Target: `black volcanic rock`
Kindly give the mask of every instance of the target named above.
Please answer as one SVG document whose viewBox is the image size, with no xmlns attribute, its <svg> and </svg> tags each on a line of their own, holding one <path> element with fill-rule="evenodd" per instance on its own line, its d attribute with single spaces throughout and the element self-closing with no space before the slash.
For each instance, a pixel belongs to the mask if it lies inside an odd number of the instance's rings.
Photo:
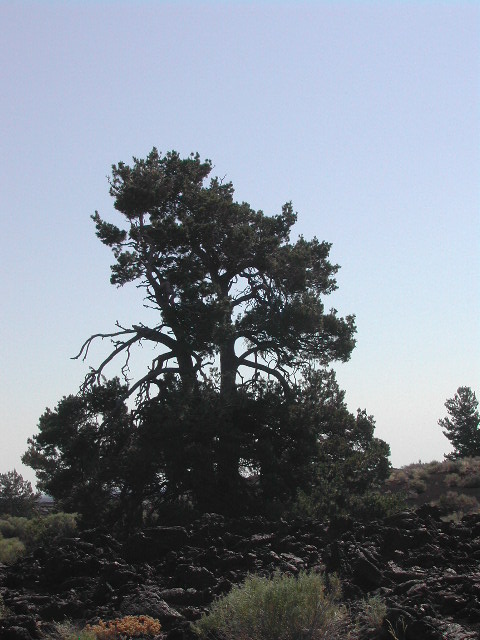
<svg viewBox="0 0 480 640">
<path fill-rule="evenodd" d="M 0 593 L 12 614 L 0 621 L 0 640 L 34 640 L 39 626 L 68 618 L 86 621 L 108 620 L 126 615 L 146 614 L 160 619 L 168 640 L 189 640 L 193 637 L 188 622 L 196 620 L 214 599 L 245 579 L 250 571 L 268 575 L 277 570 L 295 575 L 304 570 L 336 572 L 342 580 L 344 596 L 352 608 L 367 595 L 380 594 L 386 602 L 390 624 L 400 632 L 404 627 L 406 640 L 467 640 L 480 637 L 480 515 L 469 515 L 460 523 L 443 523 L 436 508 L 423 507 L 415 512 L 403 512 L 379 522 L 357 524 L 348 519 L 339 520 L 327 529 L 321 522 L 297 520 L 274 522 L 252 517 L 233 520 L 209 513 L 187 527 L 152 527 L 136 533 L 121 543 L 105 532 L 90 530 L 79 538 L 62 541 L 53 549 L 44 547 L 10 567 L 0 567 Z M 389 637 L 386 627 L 382 637 Z"/>
</svg>

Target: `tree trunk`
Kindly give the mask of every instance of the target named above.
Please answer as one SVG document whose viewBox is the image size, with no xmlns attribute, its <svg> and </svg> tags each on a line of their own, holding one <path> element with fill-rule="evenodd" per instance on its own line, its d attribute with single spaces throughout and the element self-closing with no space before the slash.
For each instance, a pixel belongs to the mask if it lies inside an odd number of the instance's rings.
<svg viewBox="0 0 480 640">
<path fill-rule="evenodd" d="M 194 368 L 192 356 L 190 354 L 186 349 L 180 349 L 176 355 L 179 371 L 180 369 L 180 376 L 182 384 L 182 387 L 186 394 L 189 394 L 198 389 L 198 383 Z"/>
<path fill-rule="evenodd" d="M 239 496 L 241 485 L 241 479 L 239 471 L 241 436 L 235 426 L 234 413 L 237 409 L 237 393 L 236 382 L 237 360 L 234 347 L 234 339 L 228 339 L 220 348 L 220 366 L 221 384 L 220 389 L 221 411 L 218 439 L 217 455 L 218 491 L 222 510 L 230 510 L 239 506 L 236 500 Z"/>
</svg>

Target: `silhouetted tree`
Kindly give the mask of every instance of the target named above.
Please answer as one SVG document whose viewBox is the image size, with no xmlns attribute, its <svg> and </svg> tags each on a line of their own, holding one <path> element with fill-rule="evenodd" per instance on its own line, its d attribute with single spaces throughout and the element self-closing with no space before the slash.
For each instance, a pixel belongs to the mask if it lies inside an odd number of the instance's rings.
<svg viewBox="0 0 480 640">
<path fill-rule="evenodd" d="M 459 387 L 454 397 L 447 400 L 445 404 L 449 417 L 438 420 L 438 424 L 444 429 L 443 433 L 450 441 L 454 448 L 453 452 L 444 457 L 454 460 L 460 458 L 472 456 L 480 456 L 480 415 L 478 409 L 478 401 L 474 392 L 468 387 Z"/>
<path fill-rule="evenodd" d="M 354 317 L 339 318 L 334 309 L 326 313 L 321 298 L 336 289 L 334 276 L 339 268 L 328 261 L 330 244 L 301 237 L 292 243 L 289 235 L 297 218 L 290 203 L 285 204 L 280 215 L 269 216 L 233 199 L 233 185 L 214 178 L 205 184 L 213 165 L 194 154 L 183 160 L 174 151 L 162 157 L 154 148 L 145 160 L 135 159 L 131 167 L 123 163 L 113 166 L 110 187 L 115 207 L 123 216 L 127 228 L 120 228 L 93 215 L 98 236 L 114 253 L 111 282 L 119 286 L 136 281 L 145 291 L 145 303 L 158 312 L 158 320 L 153 326 L 135 325 L 92 336 L 84 343 L 77 357 L 86 358 L 92 339 L 110 337 L 113 342 L 113 350 L 87 377 L 84 388 L 100 382 L 105 366 L 122 353 L 129 359 L 133 345 L 147 341 L 159 348 L 148 371 L 128 388 L 127 395 L 138 394 L 139 407 L 147 403 L 167 373 L 179 379 L 185 402 L 200 389 L 200 382 L 208 377 L 212 361 L 218 364 L 218 391 L 220 398 L 215 447 L 214 471 L 220 486 L 234 492 L 241 482 L 241 435 L 235 415 L 240 391 L 254 388 L 265 377 L 277 381 L 285 397 L 293 394 L 298 377 L 305 365 L 325 365 L 334 360 L 346 361 L 354 348 Z"/>
<path fill-rule="evenodd" d="M 0 514 L 8 514 L 14 516 L 29 516 L 33 514 L 37 506 L 39 495 L 33 491 L 31 483 L 23 479 L 22 475 L 15 470 L 0 474 Z"/>
<path fill-rule="evenodd" d="M 388 445 L 373 437 L 374 420 L 363 412 L 353 417 L 347 410 L 333 374 L 324 370 L 333 360 L 347 361 L 354 346 L 355 317 L 339 318 L 334 308 L 326 313 L 322 298 L 336 289 L 335 275 L 339 267 L 329 262 L 330 243 L 289 237 L 297 216 L 288 202 L 279 215 L 269 216 L 233 199 L 233 185 L 214 178 L 206 183 L 213 166 L 194 154 L 183 160 L 175 151 L 162 156 L 154 148 L 145 160 L 133 159 L 132 167 L 121 163 L 113 166 L 110 188 L 116 210 L 124 217 L 122 228 L 93 215 L 98 238 L 114 251 L 111 282 L 119 287 L 134 281 L 145 293 L 145 305 L 157 311 L 156 321 L 150 326 L 137 324 L 88 337 L 76 357 L 85 359 L 93 340 L 111 338 L 113 347 L 102 362 L 90 370 L 79 395 L 63 398 L 53 412 L 49 410 L 40 418 L 39 433 L 31 439 L 24 461 L 35 469 L 42 488 L 59 500 L 63 508 L 80 510 L 86 520 L 100 517 L 138 522 L 142 517 L 142 504 L 158 509 L 170 501 L 188 500 L 198 510 L 238 511 L 246 507 L 263 509 L 266 503 L 284 506 L 301 490 L 308 491 L 322 473 L 327 478 L 344 473 L 344 491 L 361 492 L 374 483 L 388 468 Z M 127 380 L 133 348 L 146 342 L 156 348 L 149 367 L 138 379 Z M 124 386 L 116 379 L 104 382 L 105 367 L 123 356 Z M 125 401 L 134 395 L 136 407 L 129 412 Z"/>
<path fill-rule="evenodd" d="M 345 402 L 345 392 L 339 388 L 334 372 L 325 370 L 312 371 L 303 386 L 301 397 L 298 407 L 299 418 L 306 429 L 315 434 L 315 448 L 311 456 L 311 477 L 309 483 L 299 484 L 300 502 L 306 512 L 317 517 L 324 517 L 354 512 L 359 498 L 379 489 L 382 483 L 389 475 L 391 466 L 389 462 L 390 448 L 386 442 L 374 436 L 375 423 L 373 418 L 364 410 L 359 409 L 355 415 L 349 411 Z"/>
</svg>

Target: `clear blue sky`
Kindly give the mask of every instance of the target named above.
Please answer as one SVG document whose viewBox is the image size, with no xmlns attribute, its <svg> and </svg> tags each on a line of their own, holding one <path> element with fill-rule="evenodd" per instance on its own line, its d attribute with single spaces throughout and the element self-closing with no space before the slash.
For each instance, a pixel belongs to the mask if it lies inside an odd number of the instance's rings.
<svg viewBox="0 0 480 640">
<path fill-rule="evenodd" d="M 339 290 L 325 304 L 357 316 L 358 344 L 349 363 L 336 368 L 351 409 L 364 408 L 377 419 L 377 435 L 390 442 L 394 466 L 442 457 L 450 448 L 436 421 L 446 413 L 443 404 L 462 384 L 479 391 L 480 336 L 479 191 L 480 163 L 480 5 L 474 2 L 259 2 L 50 2 L 0 2 L 1 135 L 0 208 L 2 236 L 0 473 L 16 467 L 29 479 L 35 478 L 19 461 L 44 409 L 78 388 L 87 366 L 70 358 L 89 334 L 112 329 L 115 321 L 137 322 L 141 313 L 141 294 L 134 288 L 117 290 L 109 284 L 110 253 L 96 238 L 90 216 L 97 208 L 105 218 L 115 220 L 106 178 L 112 163 L 146 155 L 154 145 L 161 150 L 196 151 L 214 161 L 216 173 L 233 181 L 238 199 L 274 215 L 290 199 L 299 215 L 297 232 L 333 242 L 332 258 L 342 266 L 338 276 Z"/>
</svg>

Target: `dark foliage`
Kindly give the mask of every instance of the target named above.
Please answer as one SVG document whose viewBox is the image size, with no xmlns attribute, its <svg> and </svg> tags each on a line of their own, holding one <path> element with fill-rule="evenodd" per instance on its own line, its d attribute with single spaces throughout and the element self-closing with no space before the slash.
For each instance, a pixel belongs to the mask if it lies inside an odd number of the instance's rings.
<svg viewBox="0 0 480 640">
<path fill-rule="evenodd" d="M 299 495 L 295 510 L 316 517 L 331 517 L 340 515 L 377 516 L 390 507 L 376 493 L 390 472 L 390 449 L 387 443 L 374 436 L 375 420 L 363 410 L 358 410 L 356 414 L 349 412 L 344 399 L 346 393 L 338 387 L 334 372 L 321 370 L 312 372 L 302 389 L 301 400 L 297 409 L 303 428 L 315 434 L 315 452 L 311 457 L 311 478 L 309 483 L 303 486 L 299 485 Z"/>
<path fill-rule="evenodd" d="M 252 392 L 243 391 L 235 396 L 236 406 L 229 408 L 228 425 L 236 450 L 240 452 L 236 500 L 232 502 L 231 488 L 223 486 L 217 470 L 223 451 L 218 451 L 224 413 L 221 395 L 210 385 L 204 385 L 187 400 L 181 386 L 172 375 L 163 381 L 159 395 L 134 412 L 128 412 L 121 400 L 124 390 L 117 379 L 95 387 L 83 396 L 71 396 L 61 400 L 54 411 L 48 410 L 39 421 L 39 433 L 31 439 L 23 460 L 36 470 L 42 489 L 53 495 L 63 509 L 80 512 L 84 524 L 92 524 L 100 515 L 103 521 L 132 526 L 149 517 L 179 515 L 180 506 L 193 514 L 208 511 L 266 513 L 274 517 L 288 509 L 300 491 L 302 508 L 307 514 L 322 517 L 348 512 L 354 500 L 374 490 L 389 472 L 389 445 L 373 436 L 374 420 L 361 411 L 355 416 L 347 411 L 333 372 L 313 372 L 294 398 L 285 399 L 276 384 L 264 382 Z"/>
<path fill-rule="evenodd" d="M 0 474 L 0 514 L 8 514 L 14 516 L 31 516 L 35 511 L 38 499 L 38 495 L 33 490 L 30 482 L 23 479 L 22 475 L 15 470 L 6 473 Z"/>
<path fill-rule="evenodd" d="M 117 378 L 100 385 L 95 385 L 82 395 L 71 395 L 63 398 L 54 410 L 47 409 L 40 419 L 37 434 L 28 440 L 29 447 L 21 461 L 35 469 L 40 489 L 55 498 L 58 506 L 68 512 L 81 512 L 83 524 L 98 523 L 98 518 L 104 518 L 121 509 L 128 512 L 133 508 L 130 504 L 132 488 L 125 486 L 131 464 L 130 449 L 133 434 L 131 416 L 122 400 L 125 390 Z"/>
</svg>

